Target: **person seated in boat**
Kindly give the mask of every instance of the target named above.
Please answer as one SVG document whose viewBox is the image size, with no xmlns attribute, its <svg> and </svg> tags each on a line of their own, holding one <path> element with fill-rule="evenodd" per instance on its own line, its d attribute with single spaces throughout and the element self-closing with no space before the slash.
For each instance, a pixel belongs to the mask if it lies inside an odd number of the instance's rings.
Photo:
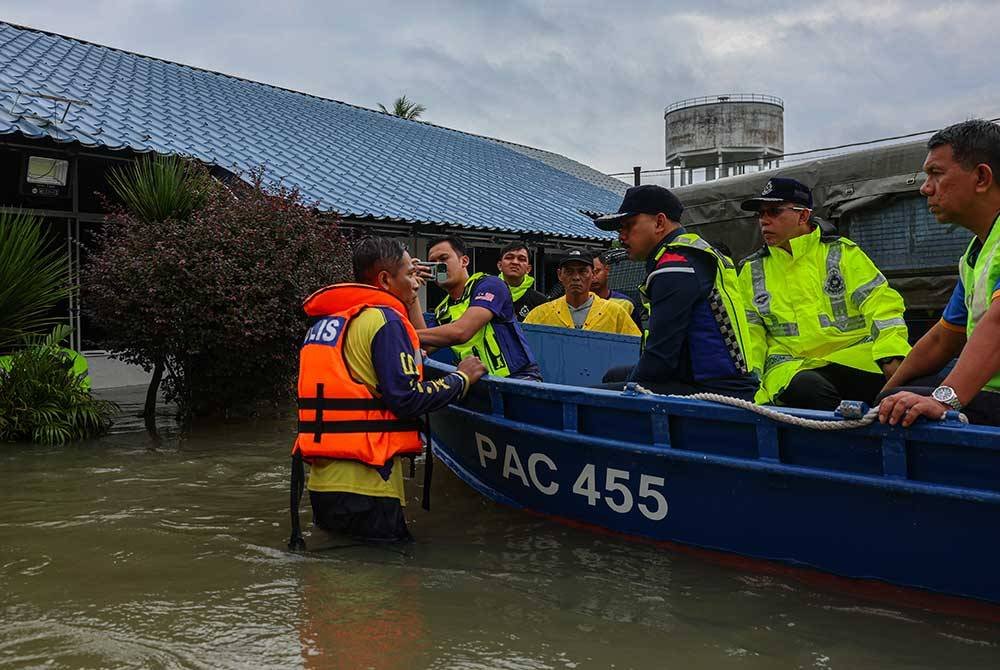
<svg viewBox="0 0 1000 670">
<path fill-rule="evenodd" d="M 765 246 L 742 261 L 739 274 L 751 334 L 750 365 L 762 379 L 756 402 L 820 410 L 835 410 L 842 400 L 859 400 L 871 404 L 909 351 L 903 299 L 869 258 L 853 241 L 824 230 L 812 216 L 813 200 L 810 188 L 792 178 L 770 178 L 759 196 L 741 202 L 742 210 L 756 212 Z"/>
<path fill-rule="evenodd" d="M 572 251 L 558 262 L 557 276 L 565 291 L 563 296 L 534 308 L 525 319 L 525 324 L 536 324 L 637 336 L 641 334 L 629 314 L 615 301 L 604 299 L 591 291 L 594 269 L 592 252 Z"/>
<path fill-rule="evenodd" d="M 517 320 L 523 322 L 526 317 L 531 310 L 547 301 L 547 296 L 534 289 L 535 279 L 529 274 L 532 268 L 528 249 L 525 243 L 520 241 L 514 241 L 501 249 L 500 259 L 497 264 L 500 276 L 508 286 L 512 295 L 515 316 Z"/>
<path fill-rule="evenodd" d="M 929 210 L 939 223 L 960 225 L 974 235 L 959 263 L 959 279 L 940 321 L 919 340 L 885 386 L 888 395 L 879 405 L 880 422 L 908 426 L 920 416 L 938 419 L 948 410 L 962 410 L 972 423 L 1000 426 L 1000 251 L 1000 126 L 984 120 L 972 120 L 950 126 L 933 135 L 928 142 L 928 154 L 923 166 L 926 177 L 920 191 L 927 199 Z M 957 355 L 958 359 L 951 371 L 941 372 Z"/>
<path fill-rule="evenodd" d="M 610 288 L 609 282 L 611 262 L 606 251 L 592 253 L 592 260 L 594 268 L 591 290 L 596 296 L 616 303 L 624 309 L 632 318 L 637 327 L 641 329 L 642 325 L 642 307 L 626 294 Z"/>
<path fill-rule="evenodd" d="M 657 185 L 643 185 L 629 188 L 617 213 L 596 217 L 595 224 L 603 230 L 618 231 L 620 241 L 632 260 L 646 262 L 647 278 L 640 290 L 648 319 L 637 366 L 609 369 L 604 378 L 603 388 L 621 388 L 630 379 L 657 393 L 688 395 L 703 392 L 714 392 L 751 401 L 757 391 L 758 381 L 746 364 L 748 329 L 734 264 L 696 234 L 687 232 L 679 223 L 684 208 L 672 191 Z"/>
<path fill-rule="evenodd" d="M 321 528 L 373 540 L 404 540 L 410 538 L 402 508 L 405 503 L 400 456 L 422 451 L 417 418 L 461 399 L 485 372 L 485 367 L 472 355 L 461 360 L 455 372 L 433 381 L 424 381 L 420 350 L 411 320 L 421 315 L 417 294 L 420 281 L 417 268 L 403 245 L 394 239 L 374 237 L 360 241 L 353 254 L 354 282 L 325 287 L 307 298 L 303 306 L 311 322 L 300 353 L 298 433 L 293 450 L 293 491 L 301 491 L 302 459 L 311 464 L 307 485 L 315 524 Z M 296 524 L 290 543 L 292 549 L 303 546 Z M 297 498 L 293 498 L 293 519 L 297 519 Z"/>
<path fill-rule="evenodd" d="M 541 371 L 515 317 L 512 295 L 506 284 L 498 277 L 480 272 L 470 276 L 468 270 L 469 259 L 464 241 L 455 235 L 433 240 L 428 248 L 428 262 L 445 263 L 448 269 L 447 280 L 438 284 L 448 294 L 434 310 L 435 327 L 417 329 L 421 345 L 429 349 L 451 347 L 457 359 L 473 354 L 482 361 L 490 375 L 541 381 Z M 422 317 L 418 324 L 424 325 Z"/>
</svg>

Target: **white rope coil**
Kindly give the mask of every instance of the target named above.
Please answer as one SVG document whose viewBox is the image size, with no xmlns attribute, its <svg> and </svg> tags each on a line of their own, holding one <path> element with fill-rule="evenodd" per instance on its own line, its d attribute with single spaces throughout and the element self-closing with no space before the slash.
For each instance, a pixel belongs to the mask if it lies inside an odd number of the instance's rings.
<svg viewBox="0 0 1000 670">
<path fill-rule="evenodd" d="M 696 399 L 719 403 L 741 408 L 780 422 L 800 427 L 826 431 L 851 429 L 864 427 L 873 423 L 878 418 L 878 407 L 871 408 L 861 419 L 825 420 L 809 419 L 792 415 L 773 407 L 758 405 L 750 401 L 714 393 L 696 393 L 688 395 L 670 395 L 665 397 Z M 636 383 L 636 391 L 643 394 L 658 395 L 640 385 Z M 967 425 L 968 421 L 964 414 L 959 414 L 959 420 Z"/>
</svg>

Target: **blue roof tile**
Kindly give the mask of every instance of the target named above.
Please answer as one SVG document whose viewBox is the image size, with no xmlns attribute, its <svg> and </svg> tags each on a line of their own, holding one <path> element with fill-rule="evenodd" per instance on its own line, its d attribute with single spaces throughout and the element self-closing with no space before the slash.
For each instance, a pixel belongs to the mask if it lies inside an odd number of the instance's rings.
<svg viewBox="0 0 1000 670">
<path fill-rule="evenodd" d="M 423 123 L 405 120 L 368 109 L 0 22 L 0 88 L 22 92 L 0 92 L 0 134 L 17 133 L 92 146 L 185 155 L 232 170 L 245 171 L 264 164 L 270 177 L 299 188 L 305 197 L 349 217 L 447 224 L 480 229 L 566 237 L 607 238 L 580 211 L 614 211 L 627 185 L 559 154 Z M 90 104 L 73 104 L 60 122 L 65 104 L 34 96 L 42 94 L 83 100 Z"/>
</svg>

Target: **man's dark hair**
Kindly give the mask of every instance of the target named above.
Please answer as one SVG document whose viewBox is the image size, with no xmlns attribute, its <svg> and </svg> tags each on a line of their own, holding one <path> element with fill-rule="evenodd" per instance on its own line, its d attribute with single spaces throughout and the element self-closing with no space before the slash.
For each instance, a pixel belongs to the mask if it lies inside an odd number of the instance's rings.
<svg viewBox="0 0 1000 670">
<path fill-rule="evenodd" d="M 530 259 L 530 251 L 527 245 L 522 241 L 515 241 L 506 245 L 501 249 L 500 254 L 500 258 L 503 258 L 507 253 L 518 250 L 523 249 L 528 253 Z"/>
<path fill-rule="evenodd" d="M 593 261 L 599 261 L 606 266 L 610 266 L 611 264 L 607 255 L 607 250 L 600 250 L 596 251 L 591 251 L 589 254 Z"/>
<path fill-rule="evenodd" d="M 403 243 L 395 239 L 384 237 L 368 237 L 361 240 L 354 249 L 352 260 L 354 278 L 356 282 L 374 285 L 379 272 L 384 270 L 392 273 L 396 272 L 407 250 Z"/>
<path fill-rule="evenodd" d="M 964 169 L 970 170 L 983 163 L 988 164 L 994 174 L 994 181 L 1000 183 L 1000 126 L 986 120 L 976 119 L 952 125 L 937 132 L 928 141 L 927 146 L 929 150 L 946 145 L 951 146 L 954 158 Z"/>
<path fill-rule="evenodd" d="M 449 243 L 451 246 L 458 256 L 463 256 L 468 255 L 466 244 L 462 238 L 454 235 L 449 235 L 436 238 L 430 241 L 427 247 L 428 252 L 435 246 L 442 243 Z"/>
</svg>

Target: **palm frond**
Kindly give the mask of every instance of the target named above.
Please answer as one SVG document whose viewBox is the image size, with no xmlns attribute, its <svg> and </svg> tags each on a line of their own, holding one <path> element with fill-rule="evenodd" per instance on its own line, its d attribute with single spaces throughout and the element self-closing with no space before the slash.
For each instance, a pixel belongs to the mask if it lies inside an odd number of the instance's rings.
<svg viewBox="0 0 1000 670">
<path fill-rule="evenodd" d="M 202 176 L 196 173 L 187 162 L 177 156 L 155 156 L 141 158 L 125 168 L 110 172 L 108 180 L 115 194 L 136 217 L 148 222 L 160 222 L 168 219 L 185 220 L 204 203 L 206 196 L 206 184 Z"/>
<path fill-rule="evenodd" d="M 64 253 L 42 231 L 40 219 L 26 212 L 0 213 L 0 351 L 11 349 L 26 335 L 48 327 L 58 320 L 51 315 L 52 308 L 72 292 L 68 284 L 68 265 Z"/>
</svg>

